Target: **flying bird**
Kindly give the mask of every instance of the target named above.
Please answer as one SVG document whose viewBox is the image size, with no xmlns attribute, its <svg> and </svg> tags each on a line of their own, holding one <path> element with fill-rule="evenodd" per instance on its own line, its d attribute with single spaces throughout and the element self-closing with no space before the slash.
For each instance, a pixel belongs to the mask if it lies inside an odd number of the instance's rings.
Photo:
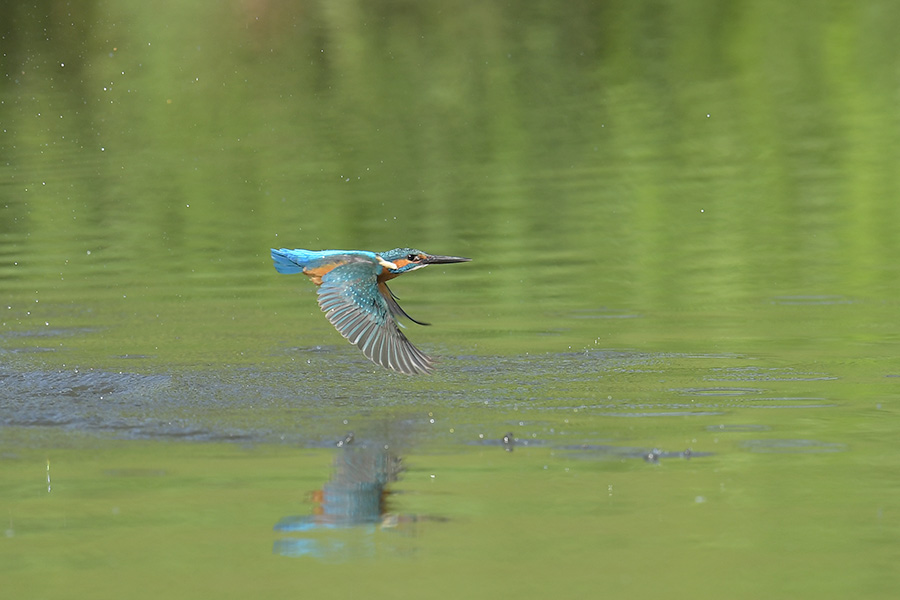
<svg viewBox="0 0 900 600">
<path fill-rule="evenodd" d="M 397 299 L 388 287 L 386 282 L 400 275 L 433 264 L 445 264 L 471 261 L 464 257 L 432 255 L 412 248 L 398 248 L 380 253 L 356 250 L 328 250 L 282 249 L 270 250 L 275 268 L 280 274 L 304 273 L 318 286 L 318 304 L 328 319 L 342 336 L 355 345 L 373 362 L 389 369 L 406 374 L 423 374 L 433 372 L 434 364 L 432 359 L 413 345 L 400 330 L 396 317 L 403 317 L 420 325 L 429 325 L 411 318 L 398 304 Z"/>
</svg>

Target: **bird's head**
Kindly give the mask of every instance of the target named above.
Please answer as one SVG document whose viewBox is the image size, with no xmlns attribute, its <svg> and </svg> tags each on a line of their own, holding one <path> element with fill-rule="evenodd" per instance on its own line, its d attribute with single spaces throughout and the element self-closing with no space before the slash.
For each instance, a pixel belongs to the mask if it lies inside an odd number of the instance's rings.
<svg viewBox="0 0 900 600">
<path fill-rule="evenodd" d="M 378 254 L 380 262 L 385 269 L 395 276 L 421 268 L 431 264 L 445 264 L 463 262 L 467 262 L 471 260 L 470 258 L 451 256 L 431 255 L 419 250 L 411 248 L 397 248 Z"/>
</svg>

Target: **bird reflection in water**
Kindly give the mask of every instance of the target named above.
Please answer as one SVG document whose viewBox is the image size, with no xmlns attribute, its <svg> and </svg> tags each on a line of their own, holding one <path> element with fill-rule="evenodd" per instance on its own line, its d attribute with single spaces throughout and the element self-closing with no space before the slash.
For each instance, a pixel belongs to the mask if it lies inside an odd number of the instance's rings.
<svg viewBox="0 0 900 600">
<path fill-rule="evenodd" d="M 275 531 L 291 535 L 275 541 L 273 551 L 277 554 L 288 556 L 310 556 L 331 560 L 341 560 L 362 555 L 371 555 L 386 545 L 392 550 L 399 550 L 396 540 L 412 536 L 417 519 L 415 515 L 401 515 L 390 511 L 388 502 L 391 492 L 388 488 L 389 484 L 396 481 L 403 470 L 401 458 L 390 451 L 387 444 L 362 445 L 355 442 L 351 432 L 336 444 L 340 449 L 334 460 L 334 470 L 331 478 L 321 489 L 310 494 L 315 507 L 312 515 L 283 517 L 274 527 Z M 385 531 L 402 536 L 385 541 L 379 538 Z"/>
</svg>

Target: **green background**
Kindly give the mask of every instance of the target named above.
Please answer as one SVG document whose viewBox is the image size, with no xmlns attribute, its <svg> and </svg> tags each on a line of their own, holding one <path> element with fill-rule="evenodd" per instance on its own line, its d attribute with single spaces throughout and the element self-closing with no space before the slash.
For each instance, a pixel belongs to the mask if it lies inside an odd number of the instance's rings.
<svg viewBox="0 0 900 600">
<path fill-rule="evenodd" d="M 18 597 L 245 597 L 250 596 L 511 597 L 892 598 L 899 584 L 900 462 L 896 456 L 900 273 L 899 5 L 892 2 L 691 2 L 631 2 L 0 2 L 0 522 L 0 581 Z M 312 283 L 273 271 L 269 247 L 385 250 L 399 246 L 473 258 L 473 263 L 429 267 L 393 284 L 407 312 L 434 327 L 407 326 L 406 336 L 439 361 L 436 375 L 411 379 L 376 368 L 336 333 L 317 308 Z M 390 447 L 405 463 L 385 514 L 416 518 L 309 534 L 329 553 L 280 556 L 272 526 L 286 515 L 316 513 L 310 495 L 330 479 L 339 441 L 351 430 L 360 446 Z M 512 453 L 499 440 L 509 432 L 518 440 Z"/>
</svg>

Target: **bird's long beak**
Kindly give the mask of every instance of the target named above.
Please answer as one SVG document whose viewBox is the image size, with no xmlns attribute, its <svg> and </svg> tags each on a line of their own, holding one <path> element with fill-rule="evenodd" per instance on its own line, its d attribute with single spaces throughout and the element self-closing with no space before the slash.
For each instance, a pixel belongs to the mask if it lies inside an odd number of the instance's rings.
<svg viewBox="0 0 900 600">
<path fill-rule="evenodd" d="M 473 260 L 469 258 L 452 256 L 428 255 L 420 261 L 423 264 L 444 264 L 464 262 L 468 262 Z"/>
</svg>

